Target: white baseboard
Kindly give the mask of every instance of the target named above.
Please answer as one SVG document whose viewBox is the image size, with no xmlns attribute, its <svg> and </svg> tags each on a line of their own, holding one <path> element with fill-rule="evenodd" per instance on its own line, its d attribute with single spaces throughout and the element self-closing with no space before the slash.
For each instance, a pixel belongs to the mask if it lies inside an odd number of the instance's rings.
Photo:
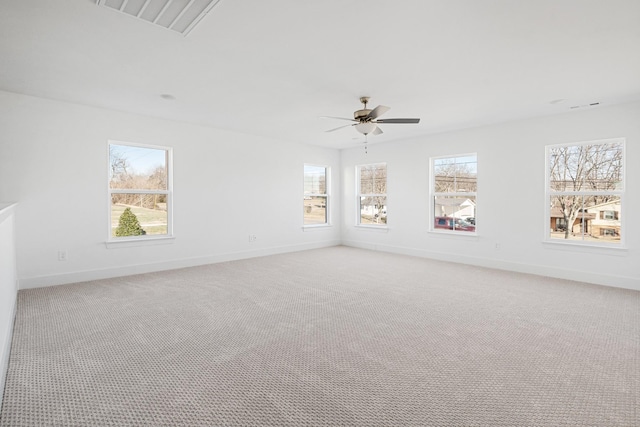
<svg viewBox="0 0 640 427">
<path fill-rule="evenodd" d="M 477 266 L 557 278 L 614 287 L 636 290 L 640 290 L 640 279 L 632 277 L 611 275 L 593 274 L 595 273 L 553 267 L 520 263 L 489 258 L 467 256 L 458 254 L 440 253 L 428 251 L 416 248 L 403 247 L 387 245 L 362 243 L 357 241 L 343 241 L 342 245 L 353 247 L 414 256 L 450 262 L 462 263 Z"/>
<path fill-rule="evenodd" d="M 514 262 L 495 259 L 427 251 L 422 249 L 387 245 L 362 243 L 357 241 L 345 241 L 331 240 L 309 244 L 290 245 L 246 251 L 217 254 L 200 257 L 173 260 L 156 263 L 140 264 L 103 269 L 80 271 L 56 275 L 39 276 L 20 279 L 19 284 L 19 289 L 28 289 L 116 277 L 159 271 L 230 261 L 333 246 L 342 244 L 346 246 L 421 257 L 451 262 L 456 262 L 490 268 L 538 275 L 635 290 L 640 290 L 640 279 L 632 277 L 595 274 L 587 272 Z"/>
<path fill-rule="evenodd" d="M 6 337 L 4 342 L 0 343 L 0 409 L 3 401 L 3 397 L 9 364 L 10 355 L 12 340 L 15 319 L 17 306 L 17 292 L 15 292 L 11 307 L 9 311 L 10 315 L 10 319 L 7 323 L 5 337 Z"/>
<path fill-rule="evenodd" d="M 254 250 L 216 254 L 199 257 L 171 260 L 154 263 L 139 264 L 100 269 L 79 271 L 54 275 L 47 275 L 24 278 L 19 279 L 19 289 L 30 289 L 96 280 L 160 271 L 169 270 L 243 259 L 307 250 L 340 245 L 339 239 L 319 242 L 264 248 Z"/>
</svg>

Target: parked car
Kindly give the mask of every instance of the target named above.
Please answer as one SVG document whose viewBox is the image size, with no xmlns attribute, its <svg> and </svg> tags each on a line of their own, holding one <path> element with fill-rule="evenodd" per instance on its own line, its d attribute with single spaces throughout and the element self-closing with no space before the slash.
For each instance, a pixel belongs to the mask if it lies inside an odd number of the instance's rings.
<svg viewBox="0 0 640 427">
<path fill-rule="evenodd" d="M 434 224 L 434 229 L 444 229 L 462 231 L 475 232 L 475 226 L 463 220 L 458 218 L 448 217 L 435 217 Z"/>
</svg>

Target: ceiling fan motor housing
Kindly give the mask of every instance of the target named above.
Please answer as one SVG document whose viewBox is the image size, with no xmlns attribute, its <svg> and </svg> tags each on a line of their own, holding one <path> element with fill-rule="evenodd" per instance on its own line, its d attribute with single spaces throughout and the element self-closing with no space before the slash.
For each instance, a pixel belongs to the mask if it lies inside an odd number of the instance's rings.
<svg viewBox="0 0 640 427">
<path fill-rule="evenodd" d="M 354 119 L 361 121 L 367 117 L 372 110 L 373 109 L 365 109 L 367 108 L 359 110 L 358 110 L 354 112 Z"/>
</svg>

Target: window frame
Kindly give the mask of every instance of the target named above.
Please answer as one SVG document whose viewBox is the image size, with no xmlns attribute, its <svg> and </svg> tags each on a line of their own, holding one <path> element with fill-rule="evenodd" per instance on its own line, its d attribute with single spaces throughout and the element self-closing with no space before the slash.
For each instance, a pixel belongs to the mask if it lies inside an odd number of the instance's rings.
<svg viewBox="0 0 640 427">
<path fill-rule="evenodd" d="M 331 226 L 331 203 L 330 198 L 331 176 L 331 168 L 326 165 L 313 164 L 309 163 L 304 163 L 303 168 L 303 201 L 305 197 L 325 197 L 325 223 L 317 224 L 305 224 L 304 210 L 302 218 L 303 228 L 318 228 Z M 325 193 L 306 193 L 304 188 L 305 178 L 304 170 L 307 166 L 311 167 L 324 168 L 325 172 Z"/>
<path fill-rule="evenodd" d="M 378 229 L 388 229 L 388 224 L 388 164 L 385 162 L 377 162 L 375 163 L 361 164 L 355 166 L 355 170 L 356 200 L 355 199 L 356 207 L 356 217 L 355 226 L 360 227 Z M 384 193 L 361 193 L 361 168 L 366 167 L 378 166 L 383 164 L 385 168 L 385 188 L 387 191 Z M 362 197 L 384 197 L 386 202 L 385 221 L 386 222 L 378 224 L 372 223 L 361 223 L 362 213 L 361 201 Z"/>
<path fill-rule="evenodd" d="M 626 179 L 626 138 L 623 137 L 545 145 L 545 179 L 544 202 L 544 232 L 543 241 L 545 244 L 604 249 L 626 249 L 625 204 L 625 197 L 627 184 Z M 600 145 L 606 144 L 620 144 L 622 155 L 621 165 L 622 169 L 621 178 L 621 184 L 618 188 L 611 190 L 575 190 L 557 191 L 551 189 L 551 153 L 554 148 Z M 607 195 L 619 198 L 620 210 L 618 215 L 618 219 L 613 219 L 620 222 L 620 238 L 619 242 L 583 240 L 571 240 L 551 238 L 551 198 L 558 195 L 577 196 L 598 196 Z M 583 210 L 590 209 L 590 207 L 584 208 L 583 206 Z M 596 212 L 596 217 L 601 216 Z"/>
<path fill-rule="evenodd" d="M 479 180 L 478 177 L 478 156 L 477 152 L 471 152 L 452 155 L 446 155 L 430 157 L 429 166 L 429 202 L 428 206 L 429 212 L 429 224 L 428 228 L 429 232 L 450 235 L 472 237 L 478 237 L 477 217 L 478 193 L 477 189 Z M 454 192 L 437 192 L 436 188 L 435 164 L 436 160 L 465 158 L 466 157 L 474 157 L 476 170 L 476 191 Z M 435 228 L 436 215 L 435 210 L 436 205 L 435 201 L 436 197 L 444 197 L 467 198 L 472 197 L 475 203 L 474 212 L 474 231 L 466 231 L 451 229 Z"/>
<path fill-rule="evenodd" d="M 114 245 L 159 241 L 174 239 L 173 222 L 173 148 L 166 146 L 117 140 L 107 140 L 107 178 L 106 182 L 107 190 L 107 247 Z M 117 145 L 158 150 L 162 150 L 166 152 L 167 186 L 167 190 L 131 189 L 112 189 L 110 185 L 111 177 L 111 145 Z M 112 197 L 113 194 L 160 194 L 166 196 L 167 228 L 167 234 L 157 234 L 134 236 L 129 236 L 117 237 L 112 235 L 111 211 Z"/>
</svg>

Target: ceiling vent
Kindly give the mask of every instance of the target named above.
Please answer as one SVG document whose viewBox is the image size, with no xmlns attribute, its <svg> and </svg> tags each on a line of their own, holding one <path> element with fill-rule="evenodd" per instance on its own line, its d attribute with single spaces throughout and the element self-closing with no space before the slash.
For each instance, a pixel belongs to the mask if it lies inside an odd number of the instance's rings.
<svg viewBox="0 0 640 427">
<path fill-rule="evenodd" d="M 195 26 L 220 0 L 97 0 L 98 5 L 110 8 L 126 14 L 177 32 L 186 36 Z"/>
</svg>

